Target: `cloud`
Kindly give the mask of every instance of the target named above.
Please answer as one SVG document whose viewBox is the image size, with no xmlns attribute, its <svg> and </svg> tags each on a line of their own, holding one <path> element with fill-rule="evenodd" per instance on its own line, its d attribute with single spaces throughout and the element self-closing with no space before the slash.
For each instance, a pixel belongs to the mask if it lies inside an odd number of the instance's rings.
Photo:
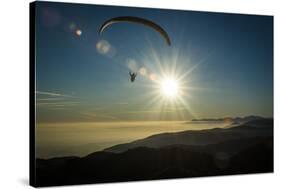
<svg viewBox="0 0 281 189">
<path fill-rule="evenodd" d="M 58 93 L 51 92 L 41 91 L 36 91 L 36 94 L 40 95 L 44 95 L 54 97 L 68 97 L 73 98 L 73 96 L 69 95 L 62 94 Z"/>
<path fill-rule="evenodd" d="M 118 102 L 114 104 L 118 105 L 128 105 L 130 103 L 126 102 Z"/>
<path fill-rule="evenodd" d="M 141 110 L 137 111 L 131 111 L 125 112 L 123 113 L 132 114 L 137 114 L 141 113 L 145 114 L 158 113 L 171 113 L 175 111 L 172 110 Z"/>
<path fill-rule="evenodd" d="M 61 106 L 71 106 L 79 104 L 79 102 L 63 101 L 65 102 L 38 102 L 37 105 L 45 105 L 49 106 L 47 105 L 52 106 L 58 106 L 56 107 Z"/>
<path fill-rule="evenodd" d="M 37 101 L 43 102 L 56 101 L 64 100 L 66 98 L 58 97 L 60 98 L 52 97 L 50 98 L 38 98 Z"/>
<path fill-rule="evenodd" d="M 73 101 L 74 96 L 70 95 L 63 94 L 54 92 L 40 91 L 36 91 L 37 96 L 38 95 L 36 99 L 36 105 L 40 107 L 55 109 L 66 109 L 63 107 L 69 107 L 78 105 L 81 102 Z"/>
<path fill-rule="evenodd" d="M 172 107 L 170 108 L 158 109 L 144 110 L 140 110 L 130 111 L 124 112 L 122 113 L 131 114 L 137 114 L 141 113 L 143 114 L 164 113 L 173 113 L 179 111 L 186 110 L 186 108 L 182 107 Z"/>
<path fill-rule="evenodd" d="M 111 119 L 115 120 L 119 118 L 113 116 L 101 114 L 98 114 L 90 112 L 82 112 L 84 113 L 79 113 L 82 115 L 87 117 L 88 118 L 96 118 L 107 119 Z"/>
<path fill-rule="evenodd" d="M 107 109 L 104 107 L 96 107 L 92 109 L 96 111 L 101 111 Z"/>
</svg>

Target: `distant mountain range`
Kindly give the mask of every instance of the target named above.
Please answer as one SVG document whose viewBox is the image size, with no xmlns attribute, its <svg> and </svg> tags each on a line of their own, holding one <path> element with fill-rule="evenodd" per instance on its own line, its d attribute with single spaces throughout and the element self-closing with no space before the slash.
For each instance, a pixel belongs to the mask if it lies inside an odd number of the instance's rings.
<svg viewBox="0 0 281 189">
<path fill-rule="evenodd" d="M 220 128 L 214 129 L 195 131 L 186 131 L 175 133 L 166 133 L 154 135 L 146 138 L 129 143 L 117 145 L 106 149 L 103 151 L 93 153 L 83 157 L 67 157 L 47 159 L 36 159 L 36 177 L 37 186 L 46 186 L 76 184 L 129 181 L 157 179 L 190 177 L 254 173 L 273 172 L 273 119 L 257 118 L 259 119 L 253 119 L 241 125 L 229 128 L 221 129 Z"/>
<path fill-rule="evenodd" d="M 226 122 L 231 122 L 239 124 L 245 123 L 250 121 L 264 119 L 268 119 L 260 116 L 256 116 L 250 115 L 252 116 L 240 117 L 232 117 L 216 118 L 207 118 L 197 119 L 193 119 L 191 120 L 195 122 L 202 121 L 207 122 L 208 120 L 208 122 L 212 121 L 219 122 L 223 122 L 228 121 Z"/>
</svg>

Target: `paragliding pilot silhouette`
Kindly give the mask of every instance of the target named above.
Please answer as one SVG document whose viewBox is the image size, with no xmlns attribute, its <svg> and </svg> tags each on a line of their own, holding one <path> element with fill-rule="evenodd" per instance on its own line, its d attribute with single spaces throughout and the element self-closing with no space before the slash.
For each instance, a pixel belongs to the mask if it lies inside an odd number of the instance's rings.
<svg viewBox="0 0 281 189">
<path fill-rule="evenodd" d="M 133 73 L 129 72 L 129 74 L 131 78 L 130 77 L 131 82 L 135 82 L 134 81 L 137 75 L 137 73 Z"/>
</svg>

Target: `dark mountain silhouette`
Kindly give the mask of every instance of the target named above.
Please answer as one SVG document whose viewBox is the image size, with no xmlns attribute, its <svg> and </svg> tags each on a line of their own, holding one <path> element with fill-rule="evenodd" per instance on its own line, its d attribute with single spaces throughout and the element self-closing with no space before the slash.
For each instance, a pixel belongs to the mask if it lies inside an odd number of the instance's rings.
<svg viewBox="0 0 281 189">
<path fill-rule="evenodd" d="M 176 144 L 191 145 L 195 145 L 197 146 L 213 144 L 229 140 L 240 140 L 246 138 L 261 136 L 273 136 L 273 119 L 259 119 L 257 120 L 250 121 L 242 125 L 225 129 L 223 128 L 218 128 L 206 130 L 194 131 L 186 131 L 174 133 L 165 133 L 153 135 L 149 137 L 128 143 L 116 145 L 106 149 L 104 151 L 119 153 L 134 148 L 142 146 L 144 147 L 157 148 L 163 146 Z"/>
<path fill-rule="evenodd" d="M 37 186 L 46 186 L 76 184 L 129 181 L 174 178 L 222 175 L 273 172 L 273 120 L 268 119 L 261 122 L 249 122 L 242 126 L 225 129 L 212 129 L 203 131 L 191 132 L 195 137 L 188 132 L 168 133 L 161 135 L 156 135 L 143 139 L 150 141 L 143 144 L 148 144 L 157 141 L 161 138 L 162 140 L 169 139 L 171 142 L 174 136 L 184 137 L 192 137 L 195 141 L 196 137 L 202 138 L 204 136 L 208 139 L 210 136 L 211 143 L 203 142 L 198 145 L 189 145 L 181 143 L 182 138 L 178 139 L 180 143 L 172 143 L 155 147 L 137 146 L 118 153 L 114 153 L 107 150 L 93 153 L 81 158 L 79 157 L 66 157 L 47 159 L 36 159 L 36 182 Z M 229 132 L 233 135 L 239 135 L 239 137 L 222 137 L 223 134 L 230 135 Z M 213 140 L 215 135 L 221 140 Z"/>
</svg>

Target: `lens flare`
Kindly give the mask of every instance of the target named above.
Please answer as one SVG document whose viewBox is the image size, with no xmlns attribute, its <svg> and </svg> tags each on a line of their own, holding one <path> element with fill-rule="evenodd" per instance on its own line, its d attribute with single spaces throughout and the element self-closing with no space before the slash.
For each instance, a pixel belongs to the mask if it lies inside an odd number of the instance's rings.
<svg viewBox="0 0 281 189">
<path fill-rule="evenodd" d="M 130 71 L 135 72 L 137 72 L 138 68 L 138 64 L 136 60 L 131 58 L 128 58 L 127 61 L 127 65 Z"/>
<path fill-rule="evenodd" d="M 78 29 L 77 29 L 75 33 L 76 33 L 77 36 L 81 36 L 82 34 L 82 30 Z"/>
<path fill-rule="evenodd" d="M 72 33 L 76 28 L 76 24 L 73 22 L 72 21 L 69 25 L 69 29 Z"/>
<path fill-rule="evenodd" d="M 101 54 L 105 54 L 109 53 L 109 52 L 111 48 L 111 46 L 109 42 L 105 40 L 101 40 L 97 42 L 96 47 L 97 51 Z"/>
<path fill-rule="evenodd" d="M 147 72 L 145 68 L 143 66 L 142 69 L 141 67 L 139 71 L 140 73 L 140 74 L 144 76 L 145 74 L 146 76 L 146 72 Z"/>
<path fill-rule="evenodd" d="M 154 74 L 150 74 L 149 79 L 152 81 L 156 81 L 157 80 L 157 76 Z"/>
</svg>

